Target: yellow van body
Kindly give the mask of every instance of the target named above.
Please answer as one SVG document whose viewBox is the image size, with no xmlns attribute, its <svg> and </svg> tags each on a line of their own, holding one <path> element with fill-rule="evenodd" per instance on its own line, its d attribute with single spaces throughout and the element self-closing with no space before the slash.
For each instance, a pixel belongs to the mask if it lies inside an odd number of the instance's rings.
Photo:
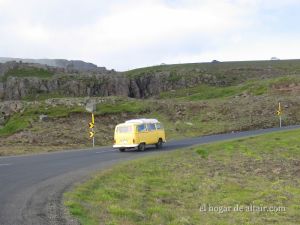
<svg viewBox="0 0 300 225">
<path fill-rule="evenodd" d="M 158 120 L 154 119 L 135 119 L 133 120 L 129 120 L 124 123 L 118 124 L 115 128 L 114 139 L 114 143 L 113 148 L 117 148 L 121 151 L 132 148 L 136 148 L 141 151 L 145 150 L 146 145 L 154 145 L 158 148 L 162 148 L 162 144 L 166 142 L 165 131 L 162 124 Z"/>
</svg>

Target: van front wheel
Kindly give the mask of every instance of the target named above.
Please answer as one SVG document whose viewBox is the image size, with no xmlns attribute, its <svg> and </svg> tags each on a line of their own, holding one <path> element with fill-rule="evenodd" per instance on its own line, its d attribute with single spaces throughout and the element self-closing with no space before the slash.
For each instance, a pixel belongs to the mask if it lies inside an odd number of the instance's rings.
<svg viewBox="0 0 300 225">
<path fill-rule="evenodd" d="M 140 143 L 138 146 L 138 151 L 144 151 L 145 149 L 145 143 Z"/>
<path fill-rule="evenodd" d="M 121 152 L 124 152 L 125 150 L 125 148 L 119 148 L 120 153 Z"/>
<path fill-rule="evenodd" d="M 157 149 L 163 148 L 162 147 L 162 143 L 163 145 L 162 139 L 159 139 L 157 143 L 155 145 Z"/>
</svg>

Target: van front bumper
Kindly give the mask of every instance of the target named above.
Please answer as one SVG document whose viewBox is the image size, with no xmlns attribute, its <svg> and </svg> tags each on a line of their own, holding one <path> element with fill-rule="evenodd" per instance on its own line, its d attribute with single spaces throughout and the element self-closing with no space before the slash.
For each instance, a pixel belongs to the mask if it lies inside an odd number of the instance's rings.
<svg viewBox="0 0 300 225">
<path fill-rule="evenodd" d="M 134 148 L 138 146 L 138 144 L 121 144 L 123 145 L 120 144 L 118 145 L 113 145 L 113 148 Z"/>
</svg>

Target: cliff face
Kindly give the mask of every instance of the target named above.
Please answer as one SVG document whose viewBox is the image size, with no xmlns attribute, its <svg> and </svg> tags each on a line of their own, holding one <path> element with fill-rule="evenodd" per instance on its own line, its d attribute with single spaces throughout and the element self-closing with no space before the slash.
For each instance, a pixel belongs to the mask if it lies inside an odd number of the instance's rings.
<svg viewBox="0 0 300 225">
<path fill-rule="evenodd" d="M 128 76 L 126 73 L 121 73 L 113 71 L 100 72 L 92 71 L 87 72 L 75 71 L 77 73 L 69 73 L 65 69 L 45 66 L 46 65 L 9 62 L 10 63 L 0 64 L 0 99 L 9 100 L 18 100 L 28 97 L 32 97 L 43 94 L 55 94 L 61 96 L 69 96 L 73 97 L 86 96 L 125 96 L 137 98 L 145 98 L 156 95 L 163 91 L 194 86 L 200 83 L 216 83 L 216 77 L 209 75 L 203 75 L 183 76 L 166 71 L 164 72 L 151 73 L 133 77 Z"/>
<path fill-rule="evenodd" d="M 66 96 L 78 97 L 79 96 L 111 96 L 115 95 L 120 96 L 125 96 L 137 98 L 146 98 L 152 96 L 157 95 L 161 92 L 184 87 L 190 87 L 203 82 L 203 79 L 198 78 L 188 79 L 184 78 L 184 77 L 177 81 L 167 81 L 168 76 L 154 75 L 137 78 L 129 78 L 122 74 L 101 74 L 99 75 L 85 75 L 65 76 L 63 77 L 57 76 L 50 79 L 42 79 L 35 77 L 10 77 L 4 82 L 0 82 L 0 98 L 7 100 L 18 100 L 30 96 L 35 96 L 41 94 L 49 94 L 54 93 Z"/>
<path fill-rule="evenodd" d="M 46 94 L 46 95 L 71 97 L 88 96 L 111 96 L 116 95 L 137 98 L 146 98 L 158 95 L 162 92 L 195 86 L 201 84 L 206 84 L 214 86 L 224 86 L 237 84 L 249 79 L 264 79 L 283 75 L 296 74 L 300 71 L 300 61 L 296 60 L 295 61 L 283 62 L 267 61 L 269 62 L 257 62 L 254 67 L 248 62 L 202 64 L 188 65 L 160 66 L 149 68 L 144 68 L 126 72 L 118 72 L 106 70 L 101 71 L 97 70 L 83 71 L 73 70 L 57 67 L 51 67 L 46 65 L 11 62 L 2 64 L 0 62 L 0 99 L 9 100 L 19 100 L 27 97 L 34 99 L 37 95 Z M 289 66 L 292 62 L 293 67 Z"/>
<path fill-rule="evenodd" d="M 82 96 L 126 96 L 134 98 L 146 98 L 157 95 L 161 92 L 166 91 L 175 90 L 179 88 L 191 87 L 204 82 L 201 78 L 187 79 L 183 77 L 183 78 L 175 82 L 173 81 L 166 81 L 167 78 L 156 75 L 138 78 L 128 78 L 123 75 L 96 75 L 89 79 L 77 79 L 68 79 L 54 78 L 50 80 L 44 80 L 32 77 L 28 78 L 21 78 L 11 77 L 4 83 L 0 83 L 0 98 L 7 100 L 17 100 L 42 94 L 49 94 L 54 93 L 63 96 L 77 97 Z"/>
<path fill-rule="evenodd" d="M 62 96 L 69 96 L 73 97 L 82 96 L 107 96 L 114 95 L 127 96 L 129 95 L 128 86 L 128 80 L 121 76 L 116 75 L 112 78 L 108 75 L 95 75 L 91 77 L 83 77 L 79 80 L 77 76 L 74 80 L 72 77 L 65 78 L 57 77 L 48 80 L 46 79 L 41 79 L 34 77 L 28 77 L 24 78 L 12 77 L 8 78 L 6 82 L 0 84 L 0 98 L 7 100 L 18 100 L 27 97 L 31 97 L 42 94 L 58 94 Z"/>
<path fill-rule="evenodd" d="M 145 98 L 157 95 L 161 92 L 179 89 L 181 88 L 192 87 L 202 83 L 216 85 L 220 84 L 215 76 L 211 75 L 195 74 L 186 75 L 182 75 L 170 72 L 159 72 L 157 73 L 147 74 L 133 78 L 129 78 L 129 97 L 141 98 Z"/>
</svg>

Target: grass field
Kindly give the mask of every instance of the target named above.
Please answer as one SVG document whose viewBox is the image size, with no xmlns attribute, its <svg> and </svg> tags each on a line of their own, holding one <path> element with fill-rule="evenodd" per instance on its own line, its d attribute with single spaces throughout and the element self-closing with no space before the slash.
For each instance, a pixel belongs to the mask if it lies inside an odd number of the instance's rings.
<svg viewBox="0 0 300 225">
<path fill-rule="evenodd" d="M 30 67 L 26 67 L 24 68 L 17 68 L 9 70 L 1 79 L 3 80 L 1 81 L 5 81 L 9 78 L 7 77 L 36 77 L 46 79 L 51 77 L 55 74 L 54 73 L 48 70 L 42 68 Z"/>
<path fill-rule="evenodd" d="M 241 139 L 198 146 L 169 153 L 165 153 L 125 163 L 99 173 L 86 183 L 78 186 L 75 190 L 65 195 L 65 204 L 69 209 L 72 215 L 78 218 L 83 225 L 103 224 L 119 224 L 128 225 L 141 224 L 145 225 L 170 224 L 174 225 L 191 224 L 267 224 L 290 225 L 300 224 L 300 143 L 299 139 L 300 130 L 294 130 Z"/>
</svg>

